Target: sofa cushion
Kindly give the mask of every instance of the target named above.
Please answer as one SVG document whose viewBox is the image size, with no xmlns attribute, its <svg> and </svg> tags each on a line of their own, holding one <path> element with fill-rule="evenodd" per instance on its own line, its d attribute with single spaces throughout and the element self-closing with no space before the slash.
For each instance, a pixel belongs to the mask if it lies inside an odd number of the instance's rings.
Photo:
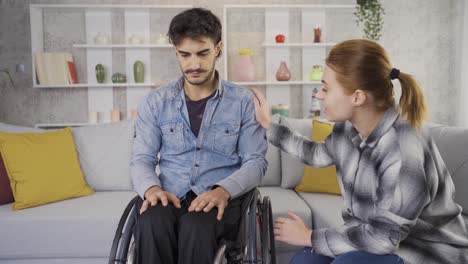
<svg viewBox="0 0 468 264">
<path fill-rule="evenodd" d="M 266 158 L 268 162 L 268 165 L 266 173 L 263 179 L 262 178 L 261 186 L 279 186 L 281 182 L 281 169 L 280 150 L 274 146 L 268 143 L 268 149 L 266 154 Z M 280 115 L 275 115 L 271 117 L 271 122 L 279 123 Z"/>
<path fill-rule="evenodd" d="M 450 127 L 433 124 L 429 124 L 428 127 L 429 131 L 435 142 L 443 160 L 452 177 L 456 190 L 455 197 L 455 201 L 464 208 L 464 213 L 468 215 L 468 191 L 461 189 L 468 187 L 468 129 L 459 127 Z"/>
<path fill-rule="evenodd" d="M 128 191 L 132 190 L 129 165 L 131 157 L 134 134 L 134 123 L 131 119 L 121 122 L 84 127 L 79 127 L 73 128 L 73 135 L 81 166 L 86 180 L 90 187 L 97 191 Z"/>
<path fill-rule="evenodd" d="M 14 202 L 14 198 L 10 184 L 10 182 L 3 160 L 1 153 L 0 154 L 0 205 L 6 204 Z"/>
<path fill-rule="evenodd" d="M 342 196 L 338 195 L 331 194 L 313 193 L 298 193 L 301 198 L 305 201 L 312 211 L 312 220 L 314 229 L 320 228 L 331 227 L 336 227 L 340 226 L 344 223 L 342 219 L 341 212 L 342 207 L 344 202 Z"/>
<path fill-rule="evenodd" d="M 10 181 L 7 174 L 6 169 L 4 165 L 2 157 L 0 153 L 0 205 L 14 202 L 14 199 L 10 184 Z M 8 124 L 0 122 L 0 132 L 8 132 L 12 133 L 19 132 L 32 132 L 36 131 L 38 132 L 43 130 L 30 127 L 26 127 Z"/>
<path fill-rule="evenodd" d="M 295 190 L 298 192 L 327 193 L 336 194 L 340 195 L 341 194 L 336 171 L 336 167 L 334 166 L 330 166 L 322 168 L 317 168 L 310 166 L 305 166 L 304 173 L 300 183 L 296 186 Z M 333 124 L 315 119 L 312 122 L 312 133 L 311 137 L 312 141 L 319 142 L 325 141 L 326 137 L 332 132 L 333 128 Z"/>
<path fill-rule="evenodd" d="M 309 227 L 313 226 L 312 225 L 312 219 L 311 210 L 303 200 L 293 190 L 285 189 L 278 187 L 258 187 L 262 197 L 269 196 L 271 201 L 272 207 L 273 218 L 275 219 L 278 217 L 288 217 L 287 211 L 291 211 L 300 216 Z M 288 251 L 301 249 L 299 247 L 288 245 L 285 243 L 276 241 L 276 247 L 277 251 Z"/>
<path fill-rule="evenodd" d="M 286 188 L 293 188 L 300 183 L 302 177 L 304 172 L 305 165 L 299 160 L 294 158 L 290 155 L 286 153 L 281 151 L 281 169 L 282 173 L 281 182 L 281 187 Z M 281 117 L 280 124 L 287 126 L 292 130 L 310 139 L 312 131 L 312 123 L 311 119 L 295 119 L 291 118 Z"/>
<path fill-rule="evenodd" d="M 74 258 L 85 257 L 89 258 L 108 257 L 111 245 L 118 222 L 126 205 L 137 193 L 131 192 L 98 192 L 92 195 L 19 211 L 11 211 L 10 206 L 6 205 L 0 206 L 0 238 L 0 259 L 45 258 Z"/>
<path fill-rule="evenodd" d="M 41 133 L 34 132 L 22 133 L 14 133 L 0 132 L 0 149 L 7 173 L 10 180 L 15 202 L 13 205 L 14 210 L 22 209 L 36 206 L 58 201 L 92 194 L 94 192 L 86 183 L 83 177 L 70 128 Z"/>
</svg>

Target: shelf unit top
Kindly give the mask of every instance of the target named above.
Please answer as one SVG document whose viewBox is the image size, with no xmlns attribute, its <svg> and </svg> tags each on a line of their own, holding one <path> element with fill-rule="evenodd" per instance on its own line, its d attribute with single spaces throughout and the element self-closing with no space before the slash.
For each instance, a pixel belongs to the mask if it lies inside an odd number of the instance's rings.
<svg viewBox="0 0 468 264">
<path fill-rule="evenodd" d="M 104 88 L 121 87 L 152 87 L 157 85 L 154 83 L 106 83 L 102 84 L 96 83 L 82 83 L 80 84 L 45 84 L 47 85 L 34 84 L 33 87 L 36 88 L 44 89 L 49 88 L 78 88 L 95 87 L 100 88 L 100 87 Z"/>
<path fill-rule="evenodd" d="M 233 82 L 236 84 L 241 86 L 245 86 L 264 85 L 316 85 L 321 84 L 321 81 L 254 81 L 252 82 Z"/>
<path fill-rule="evenodd" d="M 239 9 L 245 8 L 254 9 L 256 8 L 261 9 L 276 8 L 281 9 L 290 8 L 311 9 L 345 9 L 356 8 L 357 5 L 310 5 L 306 4 L 302 5 L 301 4 L 291 5 L 284 4 L 262 5 L 252 5 L 246 4 L 248 5 L 225 5 L 224 8 Z"/>
<path fill-rule="evenodd" d="M 323 42 L 319 43 L 263 43 L 262 46 L 267 47 L 330 47 L 335 45 L 338 43 L 328 42 Z"/>
<path fill-rule="evenodd" d="M 104 44 L 106 45 L 98 44 L 73 44 L 74 49 L 75 48 L 171 48 L 175 47 L 171 44 L 137 44 L 139 45 L 131 44 Z"/>
<path fill-rule="evenodd" d="M 82 4 L 31 4 L 30 7 L 33 8 L 67 8 L 90 9 L 179 9 L 190 8 L 194 5 L 120 5 L 106 4 L 102 5 L 96 4 L 88 4 L 90 5 Z"/>
</svg>

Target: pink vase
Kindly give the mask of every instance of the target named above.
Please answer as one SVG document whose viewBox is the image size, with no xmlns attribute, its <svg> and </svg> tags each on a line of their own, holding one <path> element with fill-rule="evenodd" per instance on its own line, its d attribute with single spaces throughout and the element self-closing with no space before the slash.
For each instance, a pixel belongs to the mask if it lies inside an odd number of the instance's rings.
<svg viewBox="0 0 468 264">
<path fill-rule="evenodd" d="M 291 76 L 290 73 L 290 72 L 286 64 L 286 62 L 282 61 L 281 62 L 280 66 L 278 69 L 276 73 L 276 79 L 279 81 L 289 81 Z"/>
<path fill-rule="evenodd" d="M 250 55 L 239 55 L 237 62 L 234 69 L 234 79 L 235 81 L 244 82 L 251 82 L 255 80 L 255 66 Z"/>
</svg>

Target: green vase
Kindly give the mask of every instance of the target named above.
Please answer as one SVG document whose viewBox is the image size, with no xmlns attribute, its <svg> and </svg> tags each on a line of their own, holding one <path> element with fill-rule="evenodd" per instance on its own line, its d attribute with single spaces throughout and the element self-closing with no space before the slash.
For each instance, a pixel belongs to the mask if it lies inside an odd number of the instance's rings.
<svg viewBox="0 0 468 264">
<path fill-rule="evenodd" d="M 135 83 L 144 83 L 144 64 L 140 61 L 139 60 L 135 62 L 134 65 L 133 70 L 134 68 L 134 77 Z"/>
<path fill-rule="evenodd" d="M 314 65 L 310 75 L 310 81 L 321 81 L 323 73 L 322 66 L 318 65 Z"/>
<path fill-rule="evenodd" d="M 98 83 L 104 83 L 105 77 L 105 69 L 103 65 L 101 64 L 97 64 L 95 67 L 95 69 L 96 79 Z"/>
<path fill-rule="evenodd" d="M 115 83 L 125 83 L 126 81 L 126 76 L 124 74 L 118 73 L 114 73 L 116 74 L 113 74 L 112 78 L 112 82 Z"/>
</svg>

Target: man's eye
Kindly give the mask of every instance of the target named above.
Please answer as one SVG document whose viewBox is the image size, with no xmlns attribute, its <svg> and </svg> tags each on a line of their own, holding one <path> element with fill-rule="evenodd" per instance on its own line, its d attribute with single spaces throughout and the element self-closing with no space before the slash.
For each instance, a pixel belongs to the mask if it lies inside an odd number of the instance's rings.
<svg viewBox="0 0 468 264">
<path fill-rule="evenodd" d="M 182 57 L 188 57 L 190 55 L 186 54 L 181 54 Z"/>
</svg>

